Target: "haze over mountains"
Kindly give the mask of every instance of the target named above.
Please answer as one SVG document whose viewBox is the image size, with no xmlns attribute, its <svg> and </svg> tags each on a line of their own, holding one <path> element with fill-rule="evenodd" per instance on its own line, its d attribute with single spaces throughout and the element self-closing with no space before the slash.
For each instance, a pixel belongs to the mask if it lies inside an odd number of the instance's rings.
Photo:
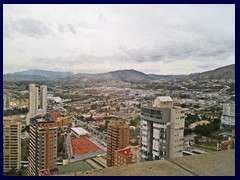
<svg viewBox="0 0 240 180">
<path fill-rule="evenodd" d="M 113 71 L 105 73 L 94 74 L 84 73 L 79 73 L 75 74 L 71 72 L 61 72 L 40 70 L 36 69 L 18 72 L 10 73 L 3 75 L 3 80 L 6 81 L 41 81 L 61 79 L 61 80 L 72 79 L 79 79 L 84 78 L 90 80 L 116 80 L 133 82 L 137 82 L 149 80 L 170 79 L 186 78 L 190 78 L 195 80 L 204 79 L 224 79 L 235 78 L 235 64 L 232 65 L 224 66 L 211 71 L 207 71 L 202 73 L 198 73 L 187 75 L 167 75 L 147 74 L 133 69 L 127 70 L 123 70 Z"/>
</svg>

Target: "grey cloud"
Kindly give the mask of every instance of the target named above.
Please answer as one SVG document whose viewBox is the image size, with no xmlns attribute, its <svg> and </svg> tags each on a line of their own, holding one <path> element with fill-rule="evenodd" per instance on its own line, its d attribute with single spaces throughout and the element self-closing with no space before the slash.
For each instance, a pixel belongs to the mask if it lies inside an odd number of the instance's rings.
<svg viewBox="0 0 240 180">
<path fill-rule="evenodd" d="M 47 25 L 40 21 L 35 19 L 29 18 L 22 18 L 16 21 L 11 21 L 9 22 L 12 29 L 18 32 L 28 36 L 38 38 L 47 35 L 51 35 L 55 34 L 53 32 Z"/>
<path fill-rule="evenodd" d="M 3 25 L 3 36 L 9 39 L 12 39 L 11 32 L 11 28 L 10 28 L 8 23 L 6 22 L 4 22 Z"/>
<path fill-rule="evenodd" d="M 77 32 L 73 25 L 69 24 L 66 25 L 58 24 L 58 31 L 61 33 L 66 33 L 71 32 L 69 33 L 77 34 Z"/>
<path fill-rule="evenodd" d="M 221 59 L 223 60 L 232 54 L 235 50 L 234 39 L 199 39 L 197 40 L 187 40 L 183 42 L 174 41 L 170 41 L 166 43 L 159 42 L 159 44 L 155 44 L 153 47 L 149 48 L 128 49 L 125 47 L 121 47 L 120 50 L 127 56 L 129 60 L 140 62 L 144 62 L 149 61 L 149 62 L 162 61 L 166 62 L 173 61 L 188 59 L 196 60 L 200 61 L 205 60 L 210 60 Z"/>
</svg>

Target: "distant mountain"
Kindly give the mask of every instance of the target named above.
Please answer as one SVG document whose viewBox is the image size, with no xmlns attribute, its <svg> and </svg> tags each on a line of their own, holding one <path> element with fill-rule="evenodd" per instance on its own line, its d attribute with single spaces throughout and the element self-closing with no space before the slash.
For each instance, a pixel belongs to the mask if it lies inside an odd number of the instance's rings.
<svg viewBox="0 0 240 180">
<path fill-rule="evenodd" d="M 195 80 L 203 79 L 235 79 L 235 64 L 223 67 L 210 71 L 209 71 L 187 75 L 165 75 L 149 74 L 145 74 L 142 72 L 131 69 L 129 70 L 123 70 L 113 71 L 105 73 L 94 74 L 82 73 L 75 74 L 71 72 L 60 72 L 40 70 L 34 69 L 20 72 L 10 73 L 3 75 L 3 80 L 6 81 L 44 81 L 49 80 L 66 81 L 89 81 L 93 80 L 98 81 L 111 80 L 115 80 L 133 82 L 137 82 L 149 80 L 167 79 L 188 78 Z"/>
<path fill-rule="evenodd" d="M 151 77 L 141 72 L 131 69 L 129 70 L 122 70 L 114 71 L 106 73 L 96 74 L 79 73 L 73 76 L 76 77 L 83 77 L 88 79 L 101 80 L 115 80 L 126 81 L 135 82 L 147 80 L 151 79 Z"/>
<path fill-rule="evenodd" d="M 200 73 L 191 74 L 187 77 L 194 80 L 200 80 L 213 79 L 217 80 L 222 79 L 235 79 L 235 64 L 231 64 L 233 65 L 230 65 L 218 68 L 214 70 L 204 72 Z"/>
<path fill-rule="evenodd" d="M 34 75 L 37 76 L 52 77 L 63 77 L 75 75 L 71 72 L 67 72 L 53 71 L 40 70 L 36 69 L 30 69 L 32 70 L 28 70 L 19 72 L 15 72 L 14 74 L 19 75 L 32 75 L 30 76 Z"/>
<path fill-rule="evenodd" d="M 61 78 L 74 75 L 72 72 L 68 72 L 50 71 L 34 69 L 30 69 L 32 70 L 21 71 L 21 72 L 10 73 L 3 75 L 3 76 L 4 81 L 20 81 L 24 80 L 29 81 L 41 81 L 50 80 L 56 78 Z"/>
<path fill-rule="evenodd" d="M 183 74 L 179 75 L 162 75 L 152 74 L 148 74 L 149 77 L 154 80 L 163 79 L 175 79 L 187 77 L 189 75 L 181 75 Z"/>
</svg>

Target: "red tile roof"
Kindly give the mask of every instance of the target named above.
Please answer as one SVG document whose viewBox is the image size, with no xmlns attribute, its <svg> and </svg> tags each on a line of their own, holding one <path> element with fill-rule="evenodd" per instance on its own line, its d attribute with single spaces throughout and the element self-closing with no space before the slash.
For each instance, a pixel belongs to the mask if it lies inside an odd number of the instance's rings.
<svg viewBox="0 0 240 180">
<path fill-rule="evenodd" d="M 73 152 L 74 156 L 75 155 L 87 153 L 91 151 L 95 151 L 100 150 L 102 149 L 96 145 L 92 142 L 86 138 L 74 138 L 71 140 Z"/>
</svg>

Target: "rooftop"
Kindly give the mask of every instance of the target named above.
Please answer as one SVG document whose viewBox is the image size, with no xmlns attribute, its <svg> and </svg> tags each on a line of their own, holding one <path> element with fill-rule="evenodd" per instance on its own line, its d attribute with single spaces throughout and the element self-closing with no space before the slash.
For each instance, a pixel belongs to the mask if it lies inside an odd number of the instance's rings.
<svg viewBox="0 0 240 180">
<path fill-rule="evenodd" d="M 116 152 L 123 155 L 127 157 L 132 157 L 133 153 L 137 151 L 140 151 L 140 147 L 136 146 L 129 146 L 123 149 L 117 150 Z"/>
<path fill-rule="evenodd" d="M 74 127 L 70 129 L 80 136 L 85 136 L 91 133 L 89 133 L 89 132 L 84 129 L 80 127 Z"/>
<path fill-rule="evenodd" d="M 128 165 L 124 166 L 112 167 L 100 170 L 97 170 L 85 173 L 80 172 L 70 173 L 67 175 L 78 176 L 82 175 L 99 176 L 135 176 L 133 175 L 142 176 L 235 176 L 235 150 L 229 150 L 225 151 L 211 152 L 205 154 L 201 154 L 192 156 L 187 156 L 176 158 L 169 160 L 158 160 L 149 162 L 133 164 Z"/>
<path fill-rule="evenodd" d="M 172 102 L 173 101 L 171 97 L 169 96 L 158 96 L 160 97 L 156 97 L 162 102 Z"/>
<path fill-rule="evenodd" d="M 73 154 L 76 155 L 87 153 L 89 152 L 101 150 L 101 148 L 96 145 L 92 142 L 86 138 L 73 138 L 71 141 L 72 144 Z"/>
</svg>

